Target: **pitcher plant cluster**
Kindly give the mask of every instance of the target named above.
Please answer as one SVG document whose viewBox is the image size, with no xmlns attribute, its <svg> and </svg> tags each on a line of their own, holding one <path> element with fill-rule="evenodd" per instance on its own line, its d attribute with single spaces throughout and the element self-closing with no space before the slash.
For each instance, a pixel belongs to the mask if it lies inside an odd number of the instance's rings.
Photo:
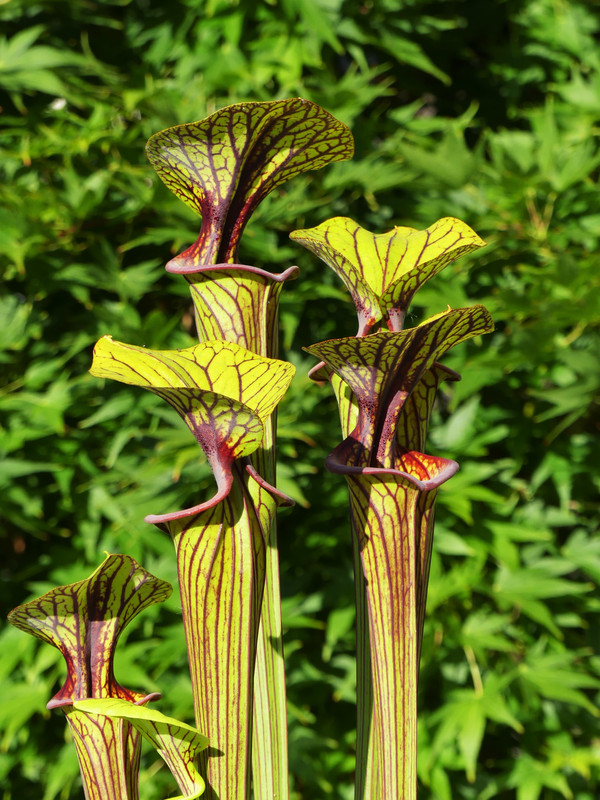
<svg viewBox="0 0 600 800">
<path fill-rule="evenodd" d="M 294 265 L 277 274 L 238 261 L 238 248 L 247 220 L 264 197 L 290 177 L 353 156 L 353 139 L 348 127 L 308 100 L 294 99 L 231 105 L 201 121 L 170 128 L 151 137 L 146 148 L 150 162 L 168 188 L 202 217 L 197 241 L 166 264 L 166 269 L 188 281 L 199 343 L 181 350 L 154 350 L 104 337 L 95 345 L 91 374 L 153 391 L 179 413 L 209 462 L 217 485 L 211 499 L 196 498 L 190 507 L 147 516 L 145 520 L 173 538 L 194 701 L 195 727 L 172 719 L 146 705 L 159 697 L 124 688 L 113 677 L 114 652 L 121 630 L 139 611 L 168 597 L 172 588 L 125 555 L 110 555 L 88 580 L 55 589 L 11 611 L 9 622 L 60 649 L 67 664 L 67 680 L 47 706 L 62 709 L 71 728 L 87 800 L 136 800 L 141 742 L 145 738 L 168 764 L 184 798 L 203 797 L 222 800 L 285 800 L 289 799 L 285 683 L 276 522 L 277 507 L 294 503 L 276 488 L 276 409 L 293 378 L 294 366 L 278 359 L 278 301 L 285 282 L 299 275 Z M 437 489 L 458 469 L 456 462 L 424 453 L 428 426 L 439 383 L 461 377 L 438 362 L 451 347 L 494 328 L 483 306 L 446 310 L 412 328 L 404 328 L 407 309 L 418 288 L 454 260 L 484 244 L 464 222 L 446 217 L 422 231 L 398 226 L 388 233 L 372 234 L 348 218 L 338 217 L 290 235 L 333 269 L 345 284 L 357 309 L 358 335 L 320 342 L 304 348 L 320 361 L 310 373 L 319 384 L 330 383 L 338 401 L 343 440 L 326 459 L 326 468 L 345 477 L 349 491 L 357 612 L 357 737 L 356 798 L 416 798 L 416 719 L 417 687 Z"/>
</svg>

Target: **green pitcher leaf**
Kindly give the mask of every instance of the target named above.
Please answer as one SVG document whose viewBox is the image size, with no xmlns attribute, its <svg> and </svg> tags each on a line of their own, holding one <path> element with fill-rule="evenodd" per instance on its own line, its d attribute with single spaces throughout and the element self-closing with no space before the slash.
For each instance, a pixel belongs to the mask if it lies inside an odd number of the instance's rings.
<svg viewBox="0 0 600 800">
<path fill-rule="evenodd" d="M 376 775 L 374 771 L 374 753 L 368 749 L 372 722 L 372 681 L 370 651 L 368 613 L 363 573 L 360 567 L 360 549 L 355 535 L 353 539 L 353 555 L 355 566 L 356 626 L 357 636 L 357 751 L 356 768 L 356 798 L 379 797 Z M 397 423 L 396 437 L 398 445 L 397 452 L 420 451 L 424 449 L 428 423 L 438 387 L 443 380 L 457 380 L 461 377 L 455 372 L 436 362 L 421 378 L 402 406 Z M 416 552 L 417 585 L 416 590 L 417 650 L 417 663 L 419 663 L 425 617 L 427 590 L 432 549 L 435 492 L 422 492 L 417 501 Z M 358 407 L 351 389 L 339 376 L 324 365 L 337 398 L 339 407 L 342 435 L 347 439 L 358 423 Z"/>
<path fill-rule="evenodd" d="M 391 231 L 381 234 L 372 234 L 349 218 L 335 217 L 312 229 L 294 231 L 290 236 L 313 252 L 336 272 L 348 288 L 357 311 L 359 323 L 358 336 L 364 336 L 379 320 L 384 319 L 391 330 L 402 330 L 406 311 L 417 289 L 451 262 L 485 244 L 469 226 L 456 218 L 442 218 L 425 230 L 397 226 Z"/>
<path fill-rule="evenodd" d="M 206 777 L 209 797 L 246 800 L 249 790 L 255 660 L 265 574 L 268 531 L 262 524 L 249 489 L 249 477 L 237 463 L 234 467 L 235 478 L 230 493 L 214 506 L 186 519 L 171 519 L 159 526 L 173 537 L 176 550 L 183 617 L 190 666 L 196 723 L 199 729 L 208 731 L 211 748 L 201 754 L 202 773 Z"/>
<path fill-rule="evenodd" d="M 277 539 L 275 509 L 270 490 L 256 492 L 255 505 L 264 527 L 269 530 L 267 562 L 255 677 L 253 740 L 253 792 L 256 800 L 269 800 L 275 796 L 283 800 L 288 797 L 287 734 L 287 716 L 283 651 Z M 279 298 L 285 281 L 297 277 L 298 267 L 291 267 L 278 275 L 252 266 L 236 264 L 214 264 L 185 273 L 193 299 L 197 331 L 200 341 L 220 340 L 232 342 L 262 356 L 276 357 L 278 353 L 278 308 Z M 263 444 L 251 454 L 251 461 L 258 474 L 263 475 L 270 483 L 274 483 L 276 458 L 275 443 L 276 413 L 265 425 Z"/>
<path fill-rule="evenodd" d="M 177 782 L 182 796 L 170 800 L 194 800 L 202 795 L 206 785 L 195 766 L 195 757 L 208 746 L 209 739 L 193 727 L 163 714 L 157 710 L 116 699 L 75 701 L 75 710 L 86 714 L 126 721 L 147 739 L 167 764 Z"/>
<path fill-rule="evenodd" d="M 429 491 L 449 479 L 458 470 L 458 464 L 454 461 L 426 455 L 417 451 L 406 451 L 397 457 L 392 468 L 357 467 L 352 463 L 353 459 L 352 451 L 347 449 L 350 455 L 350 463 L 344 461 L 344 449 L 340 447 L 333 451 L 325 462 L 330 471 L 347 475 L 368 475 L 375 474 L 382 477 L 387 474 L 406 477 L 420 492 L 417 498 L 414 511 L 414 524 L 416 564 L 416 599 L 417 663 L 420 659 L 420 647 L 423 633 L 433 536 L 433 515 L 435 492 Z M 432 484 L 432 479 L 439 482 Z"/>
<path fill-rule="evenodd" d="M 339 462 L 327 465 L 346 476 L 350 492 L 351 520 L 364 579 L 361 584 L 368 612 L 369 649 L 370 657 L 367 664 L 362 664 L 361 685 L 367 684 L 372 671 L 372 691 L 358 695 L 358 734 L 364 741 L 359 742 L 358 750 L 365 760 L 360 766 L 363 795 L 371 797 L 400 797 L 412 800 L 416 799 L 416 714 L 419 644 L 416 634 L 418 623 L 418 602 L 422 577 L 419 554 L 419 532 L 424 511 L 431 509 L 438 487 L 454 473 L 458 466 L 455 462 L 411 451 L 399 458 L 393 469 L 359 468 Z M 365 756 L 364 749 L 368 744 L 369 751 Z"/>
<path fill-rule="evenodd" d="M 169 271 L 183 272 L 207 264 L 234 263 L 241 234 L 251 214 L 266 195 L 285 181 L 308 170 L 315 170 L 331 162 L 350 158 L 353 154 L 353 141 L 350 129 L 311 101 L 296 98 L 269 102 L 251 102 L 235 104 L 219 110 L 204 120 L 167 129 L 152 136 L 147 145 L 148 158 L 161 179 L 171 191 L 203 217 L 198 241 L 168 264 Z"/>
<path fill-rule="evenodd" d="M 429 421 L 440 384 L 445 381 L 453 382 L 460 380 L 460 375 L 453 370 L 435 361 L 431 367 L 424 372 L 403 405 L 398 418 L 396 435 L 398 444 L 405 450 L 412 450 L 423 451 L 426 446 L 426 441 L 429 425 Z"/>
<path fill-rule="evenodd" d="M 412 482 L 411 541 L 413 588 L 409 600 L 415 606 L 412 610 L 415 676 L 418 672 L 433 533 L 433 510 L 436 492 L 432 488 L 428 457 L 414 452 L 422 449 L 437 388 L 443 379 L 456 380 L 459 375 L 437 363 L 437 359 L 449 348 L 469 337 L 493 329 L 491 318 L 483 307 L 444 312 L 413 329 L 398 332 L 384 331 L 366 336 L 323 342 L 307 350 L 323 359 L 338 400 L 344 440 L 326 460 L 327 469 L 350 476 L 377 474 L 382 482 L 386 474 Z M 387 767 L 382 763 L 376 739 L 398 740 L 398 731 L 387 729 L 377 731 L 373 714 L 372 660 L 369 633 L 373 626 L 367 592 L 368 579 L 362 567 L 361 531 L 365 531 L 362 513 L 353 500 L 351 517 L 355 531 L 354 550 L 357 621 L 357 751 L 356 796 L 362 799 L 386 796 L 414 796 L 415 788 L 399 785 L 400 776 L 389 773 L 392 748 L 387 755 Z M 444 464 L 440 480 L 449 478 L 457 468 L 456 463 L 441 460 L 431 465 L 434 472 Z M 400 520 L 405 518 L 407 500 L 399 497 L 395 512 Z"/>
<path fill-rule="evenodd" d="M 207 342 L 180 350 L 159 351 L 114 341 L 111 336 L 103 336 L 95 347 L 91 374 L 154 390 L 185 389 L 211 393 L 247 406 L 259 418 L 264 420 L 270 415 L 287 390 L 295 369 L 288 363 L 259 356 L 232 343 L 217 341 Z"/>
<path fill-rule="evenodd" d="M 167 599 L 172 591 L 172 587 L 143 569 L 135 560 L 125 555 L 109 555 L 98 569 L 87 579 L 51 590 L 39 598 L 12 609 L 7 620 L 20 629 L 55 646 L 63 655 L 67 664 L 67 678 L 63 686 L 48 704 L 48 708 L 71 704 L 76 700 L 91 698 L 117 698 L 137 702 L 148 698 L 144 694 L 124 688 L 114 679 L 113 660 L 118 637 L 126 625 L 144 608 Z"/>
<path fill-rule="evenodd" d="M 424 451 L 429 421 L 439 386 L 444 381 L 456 381 L 460 379 L 460 374 L 436 362 L 423 375 L 402 406 L 398 417 L 396 429 L 396 452 L 411 451 Z M 433 510 L 434 493 L 421 493 L 417 502 L 419 524 L 416 527 L 417 567 L 418 571 L 417 590 L 417 658 L 419 664 L 425 619 L 427 592 L 432 552 L 434 515 Z"/>
<path fill-rule="evenodd" d="M 359 324 L 357 337 L 322 342 L 305 349 L 324 361 L 310 372 L 315 380 L 329 379 L 337 397 L 344 440 L 325 461 L 329 470 L 344 474 L 349 484 L 354 547 L 357 636 L 357 757 L 355 795 L 360 800 L 388 797 L 416 798 L 416 693 L 433 532 L 433 512 L 437 488 L 458 469 L 457 463 L 422 454 L 434 399 L 441 380 L 456 380 L 460 376 L 436 362 L 449 348 L 473 336 L 494 330 L 491 317 L 483 306 L 446 311 L 411 329 L 403 330 L 405 315 L 416 290 L 454 259 L 484 244 L 470 228 L 456 219 L 442 219 L 424 231 L 400 228 L 375 236 L 347 218 L 335 218 L 314 229 L 294 232 L 291 236 L 315 253 L 341 276 L 356 306 Z M 381 320 L 388 329 L 371 333 Z"/>
<path fill-rule="evenodd" d="M 328 367 L 346 383 L 355 396 L 358 408 L 358 424 L 351 435 L 357 466 L 365 466 L 372 457 L 376 457 L 382 466 L 387 466 L 386 459 L 393 458 L 396 425 L 401 408 L 421 378 L 447 350 L 467 339 L 493 330 L 493 324 L 488 311 L 482 306 L 445 311 L 413 328 L 398 332 L 382 331 L 363 337 L 349 337 L 325 341 L 305 348 L 310 353 L 324 360 Z"/>
<path fill-rule="evenodd" d="M 231 466 L 235 460 L 251 454 L 263 443 L 265 423 L 286 391 L 295 370 L 291 364 L 257 355 L 233 343 L 213 341 L 176 351 L 158 351 L 117 342 L 106 335 L 96 344 L 91 372 L 94 376 L 109 378 L 149 389 L 170 403 L 183 418 L 203 450 L 213 470 L 217 484 L 217 493 L 208 503 L 215 505 L 229 492 L 232 483 Z M 202 504 L 175 513 L 185 517 L 200 510 L 207 504 Z M 158 522 L 160 517 L 150 516 L 147 521 Z"/>
<path fill-rule="evenodd" d="M 79 763 L 86 800 L 138 800 L 138 782 L 141 748 L 140 733 L 125 720 L 87 714 L 71 705 L 61 707 L 68 722 Z M 137 707 L 131 702 L 120 700 L 130 707 Z M 93 700 L 90 702 L 110 702 L 110 700 Z M 75 701 L 76 704 L 88 701 Z"/>
<path fill-rule="evenodd" d="M 292 266 L 279 275 L 251 266 L 235 264 L 214 264 L 186 274 L 194 304 L 197 331 L 200 342 L 214 340 L 233 342 L 259 355 L 273 358 L 278 356 L 278 301 L 285 281 L 296 278 L 299 272 L 298 267 Z"/>
<path fill-rule="evenodd" d="M 115 680 L 113 672 L 114 653 L 119 635 L 126 625 L 144 608 L 168 598 L 172 590 L 170 585 L 152 575 L 127 555 L 110 555 L 88 579 L 53 589 L 42 596 L 11 611 L 8 618 L 10 623 L 58 648 L 67 662 L 67 678 L 61 689 L 47 704 L 48 708 L 61 707 L 67 718 L 76 748 L 87 800 L 136 800 L 140 752 L 139 734 L 123 720 L 93 719 L 72 707 L 77 700 L 115 698 L 129 705 L 145 702 L 159 695 L 146 695 L 123 687 Z"/>
</svg>

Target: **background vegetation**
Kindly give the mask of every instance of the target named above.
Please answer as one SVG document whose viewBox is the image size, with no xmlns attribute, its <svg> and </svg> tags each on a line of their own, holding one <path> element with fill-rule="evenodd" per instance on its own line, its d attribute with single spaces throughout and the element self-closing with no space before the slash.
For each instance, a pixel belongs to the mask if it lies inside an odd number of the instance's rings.
<svg viewBox="0 0 600 800">
<path fill-rule="evenodd" d="M 411 321 L 452 306 L 483 301 L 496 319 L 497 332 L 452 354 L 446 363 L 464 373 L 462 383 L 444 388 L 431 435 L 430 452 L 459 459 L 462 467 L 440 498 L 422 671 L 419 769 L 422 800 L 593 800 L 599 791 L 600 571 L 598 443 L 600 370 L 600 208 L 598 201 L 600 90 L 599 15 L 590 3 L 562 0 L 127 0 L 6 0 L 0 4 L 1 154 L 0 256 L 5 274 L 0 299 L 1 611 L 58 584 L 83 578 L 101 562 L 103 550 L 129 553 L 162 578 L 176 582 L 171 542 L 141 520 L 208 495 L 212 479 L 178 418 L 155 397 L 88 376 L 93 341 L 103 334 L 156 348 L 192 344 L 192 319 L 186 283 L 162 270 L 169 257 L 194 241 L 199 221 L 159 183 L 143 154 L 145 139 L 168 125 L 195 120 L 230 102 L 301 95 L 317 102 L 352 126 L 357 145 L 356 159 L 290 182 L 260 208 L 243 239 L 243 261 L 276 270 L 298 262 L 303 276 L 285 290 L 282 306 L 283 355 L 300 369 L 282 409 L 280 485 L 300 502 L 280 519 L 294 798 L 351 798 L 354 733 L 352 588 L 345 485 L 322 469 L 324 456 L 338 441 L 335 404 L 328 389 L 310 385 L 302 345 L 355 331 L 353 307 L 332 272 L 287 240 L 288 231 L 343 214 L 380 233 L 397 223 L 421 228 L 448 214 L 462 218 L 490 243 L 482 252 L 451 267 L 418 295 Z M 64 674 L 59 654 L 4 624 L 0 636 L 0 783 L 3 800 L 64 800 L 81 796 L 76 761 L 61 715 L 43 710 Z M 120 651 L 116 674 L 126 685 L 164 692 L 160 710 L 182 719 L 193 719 L 176 595 L 163 609 L 144 614 Z M 143 762 L 143 800 L 165 796 L 173 787 L 155 761 Z"/>
</svg>

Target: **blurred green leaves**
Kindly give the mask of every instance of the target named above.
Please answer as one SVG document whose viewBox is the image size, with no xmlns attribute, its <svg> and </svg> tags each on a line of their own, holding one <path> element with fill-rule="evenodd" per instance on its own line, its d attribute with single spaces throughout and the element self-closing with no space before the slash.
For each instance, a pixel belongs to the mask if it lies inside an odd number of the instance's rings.
<svg viewBox="0 0 600 800">
<path fill-rule="evenodd" d="M 45 32 L 45 25 L 35 25 L 20 31 L 9 38 L 0 37 L 0 83 L 5 90 L 10 93 L 11 98 L 19 110 L 26 111 L 26 106 L 22 98 L 22 93 L 41 92 L 58 97 L 63 97 L 69 93 L 69 86 L 60 78 L 60 73 L 71 68 L 84 73 L 98 72 L 102 73 L 102 65 L 95 61 L 90 54 L 86 57 L 70 50 L 36 43 Z"/>
</svg>

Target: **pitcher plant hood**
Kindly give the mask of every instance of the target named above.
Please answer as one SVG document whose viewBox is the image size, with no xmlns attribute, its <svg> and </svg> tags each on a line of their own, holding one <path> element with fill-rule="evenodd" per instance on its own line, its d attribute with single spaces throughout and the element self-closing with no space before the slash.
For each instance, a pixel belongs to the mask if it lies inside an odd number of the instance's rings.
<svg viewBox="0 0 600 800">
<path fill-rule="evenodd" d="M 96 345 L 91 372 L 94 376 L 109 378 L 148 389 L 166 400 L 182 417 L 206 455 L 217 481 L 217 493 L 208 502 L 168 515 L 150 515 L 146 520 L 155 523 L 182 516 L 189 516 L 215 505 L 229 493 L 233 479 L 232 466 L 235 461 L 251 454 L 262 445 L 265 422 L 285 393 L 296 369 L 291 364 L 257 355 L 233 343 L 216 341 L 202 343 L 182 350 L 161 351 L 120 343 L 105 335 Z M 266 484 L 249 463 L 246 468 L 256 480 Z M 271 486 L 274 494 L 285 503 L 289 501 Z"/>
<path fill-rule="evenodd" d="M 300 98 L 274 101 L 239 103 L 223 108 L 201 121 L 176 126 L 157 133 L 149 139 L 146 150 L 151 164 L 168 188 L 203 218 L 197 242 L 167 264 L 168 271 L 185 272 L 206 264 L 236 262 L 240 236 L 253 211 L 273 189 L 298 174 L 320 168 L 331 162 L 350 158 L 355 150 L 350 129 L 316 104 Z"/>
</svg>

